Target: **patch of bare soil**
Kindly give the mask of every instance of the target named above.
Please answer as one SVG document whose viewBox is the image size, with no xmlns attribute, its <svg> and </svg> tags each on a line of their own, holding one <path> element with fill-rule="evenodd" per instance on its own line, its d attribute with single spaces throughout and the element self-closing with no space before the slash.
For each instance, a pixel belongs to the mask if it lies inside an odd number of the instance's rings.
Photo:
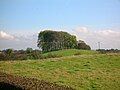
<svg viewBox="0 0 120 90">
<path fill-rule="evenodd" d="M 62 86 L 52 83 L 47 82 L 42 80 L 40 80 L 33 78 L 29 78 L 17 76 L 12 75 L 0 72 L 0 90 L 74 90 L 74 89 L 68 86 Z"/>
</svg>

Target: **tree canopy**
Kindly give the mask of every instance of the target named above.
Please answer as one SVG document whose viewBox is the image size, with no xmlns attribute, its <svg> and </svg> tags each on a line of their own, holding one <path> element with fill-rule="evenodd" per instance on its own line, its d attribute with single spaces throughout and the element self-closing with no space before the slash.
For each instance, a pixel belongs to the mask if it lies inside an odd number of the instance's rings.
<svg viewBox="0 0 120 90">
<path fill-rule="evenodd" d="M 46 31 L 41 31 L 38 36 L 38 47 L 41 48 L 43 52 L 53 51 L 56 50 L 65 49 L 72 48 L 76 48 L 77 44 L 76 36 L 72 35 L 69 34 L 69 33 L 61 31 L 57 31 L 45 30 Z"/>
<path fill-rule="evenodd" d="M 89 50 L 91 50 L 90 46 L 85 43 L 84 41 L 80 40 L 79 39 L 77 46 L 78 49 Z"/>
</svg>

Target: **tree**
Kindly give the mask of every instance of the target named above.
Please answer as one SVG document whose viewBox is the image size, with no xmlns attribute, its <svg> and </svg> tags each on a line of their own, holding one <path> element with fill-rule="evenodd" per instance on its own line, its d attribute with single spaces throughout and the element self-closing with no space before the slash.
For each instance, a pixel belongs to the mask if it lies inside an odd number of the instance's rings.
<svg viewBox="0 0 120 90">
<path fill-rule="evenodd" d="M 6 48 L 5 53 L 10 56 L 13 52 L 13 49 L 7 49 Z"/>
<path fill-rule="evenodd" d="M 84 41 L 80 40 L 79 39 L 77 46 L 78 49 L 89 50 L 91 50 L 90 46 L 85 43 Z"/>
<path fill-rule="evenodd" d="M 56 50 L 65 49 L 70 48 L 74 48 L 78 45 L 77 44 L 76 36 L 70 35 L 69 33 L 61 31 L 57 31 L 45 30 L 46 31 L 41 31 L 38 36 L 38 47 L 42 49 L 43 52 L 46 52 Z"/>
<path fill-rule="evenodd" d="M 34 50 L 31 48 L 27 48 L 26 51 L 28 53 L 30 53 Z"/>
</svg>

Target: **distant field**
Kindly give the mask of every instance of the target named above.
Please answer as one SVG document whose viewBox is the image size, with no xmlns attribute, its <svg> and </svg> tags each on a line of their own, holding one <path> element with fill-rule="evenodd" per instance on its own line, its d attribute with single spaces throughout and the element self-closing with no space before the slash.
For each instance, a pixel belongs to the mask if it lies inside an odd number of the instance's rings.
<svg viewBox="0 0 120 90">
<path fill-rule="evenodd" d="M 45 80 L 51 82 L 57 83 L 57 84 L 70 86 L 78 90 L 120 90 L 120 54 L 96 54 L 96 53 L 92 51 L 94 53 L 92 54 L 91 54 L 88 52 L 82 51 L 84 54 L 75 56 L 73 55 L 74 51 L 73 49 L 72 52 L 65 50 L 67 51 L 61 52 L 56 51 L 57 54 L 65 54 L 66 57 L 46 59 L 40 60 L 35 60 L 17 61 L 0 61 L 0 71 L 15 75 L 31 77 L 33 78 L 33 77 L 41 80 Z M 70 54 L 72 56 L 69 56 Z M 54 51 L 53 53 L 55 53 Z M 68 56 L 66 56 L 67 54 Z M 76 54 L 76 51 L 75 52 Z M 70 53 L 67 53 L 68 52 Z M 87 53 L 89 54 L 86 54 Z"/>
</svg>

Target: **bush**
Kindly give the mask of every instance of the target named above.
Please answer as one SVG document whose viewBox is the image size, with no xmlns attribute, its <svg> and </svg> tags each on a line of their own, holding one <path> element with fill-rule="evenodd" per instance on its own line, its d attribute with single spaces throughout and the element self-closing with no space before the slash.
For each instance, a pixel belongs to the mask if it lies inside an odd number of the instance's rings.
<svg viewBox="0 0 120 90">
<path fill-rule="evenodd" d="M 27 60 L 27 58 L 26 54 L 14 54 L 11 56 L 11 60 Z"/>
<path fill-rule="evenodd" d="M 0 53 L 0 60 L 6 60 L 6 55 L 4 53 Z"/>
<path fill-rule="evenodd" d="M 79 40 L 77 45 L 77 49 L 90 50 L 91 50 L 91 47 L 84 42 L 85 41 Z"/>
<path fill-rule="evenodd" d="M 33 58 L 34 59 L 43 59 L 43 54 L 42 56 L 41 52 L 35 51 L 31 53 L 31 55 Z"/>
<path fill-rule="evenodd" d="M 106 52 L 106 50 L 104 49 L 98 49 L 95 51 L 97 51 L 102 54 L 105 54 Z"/>
</svg>

